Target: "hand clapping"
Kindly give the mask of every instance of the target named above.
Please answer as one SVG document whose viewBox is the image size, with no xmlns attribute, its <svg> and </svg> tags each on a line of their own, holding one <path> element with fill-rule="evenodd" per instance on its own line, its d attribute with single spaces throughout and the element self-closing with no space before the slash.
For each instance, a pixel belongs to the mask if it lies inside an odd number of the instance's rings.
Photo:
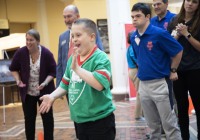
<svg viewBox="0 0 200 140">
<path fill-rule="evenodd" d="M 180 23 L 176 26 L 177 32 L 181 35 L 186 36 L 188 33 L 188 26 L 185 25 L 181 23 Z"/>
</svg>

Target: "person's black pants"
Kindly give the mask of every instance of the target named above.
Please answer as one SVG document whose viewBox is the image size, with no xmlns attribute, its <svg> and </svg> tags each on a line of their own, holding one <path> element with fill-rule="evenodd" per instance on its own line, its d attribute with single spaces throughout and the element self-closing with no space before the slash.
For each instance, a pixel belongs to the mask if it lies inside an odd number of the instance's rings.
<svg viewBox="0 0 200 140">
<path fill-rule="evenodd" d="M 174 100 L 173 97 L 174 99 L 173 95 L 173 93 L 174 95 L 173 90 L 169 90 L 169 97 L 171 108 L 173 109 L 174 104 Z M 165 78 L 168 85 L 168 89 L 172 89 L 173 87 L 173 83 L 169 78 Z"/>
<path fill-rule="evenodd" d="M 113 113 L 112 114 L 102 119 L 96 121 L 83 123 L 76 123 L 78 131 L 78 134 L 79 140 L 114 140 L 115 138 L 116 133 L 115 122 L 115 117 Z"/>
<path fill-rule="evenodd" d="M 189 140 L 190 136 L 189 131 L 189 117 L 188 110 L 189 106 L 188 93 L 189 92 L 191 98 L 193 103 L 196 114 L 197 123 L 198 139 L 199 140 L 200 140 L 199 134 L 200 124 L 200 83 L 199 85 L 200 79 L 200 69 L 196 70 L 193 70 L 181 72 L 178 72 L 178 80 L 173 83 L 174 92 L 177 103 L 178 111 L 178 116 L 179 122 L 182 138 L 184 140 Z"/>
<path fill-rule="evenodd" d="M 25 124 L 25 132 L 27 140 L 35 140 L 35 127 L 37 112 L 37 102 L 40 106 L 41 102 L 39 99 L 39 97 L 29 96 L 31 95 L 26 95 L 26 99 L 25 102 L 22 102 L 23 112 L 24 112 Z M 42 119 L 43 123 L 44 133 L 44 140 L 53 140 L 54 123 L 53 112 L 52 107 L 48 113 L 41 114 Z"/>
</svg>

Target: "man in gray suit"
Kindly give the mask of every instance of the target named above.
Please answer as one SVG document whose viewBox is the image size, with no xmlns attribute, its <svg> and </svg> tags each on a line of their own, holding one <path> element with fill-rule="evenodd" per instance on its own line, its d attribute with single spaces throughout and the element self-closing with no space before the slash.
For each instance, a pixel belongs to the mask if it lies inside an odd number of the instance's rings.
<svg viewBox="0 0 200 140">
<path fill-rule="evenodd" d="M 68 57 L 69 48 L 70 38 L 70 30 L 73 23 L 76 20 L 80 17 L 78 8 L 76 6 L 72 5 L 69 5 L 64 8 L 63 13 L 64 21 L 68 29 L 63 33 L 60 35 L 59 40 L 58 58 L 57 66 L 56 79 L 56 87 L 58 87 L 61 80 L 65 71 L 66 65 L 67 65 Z M 97 47 L 101 50 L 103 50 L 103 47 L 99 34 L 98 30 L 97 32 L 97 36 L 96 41 Z"/>
</svg>

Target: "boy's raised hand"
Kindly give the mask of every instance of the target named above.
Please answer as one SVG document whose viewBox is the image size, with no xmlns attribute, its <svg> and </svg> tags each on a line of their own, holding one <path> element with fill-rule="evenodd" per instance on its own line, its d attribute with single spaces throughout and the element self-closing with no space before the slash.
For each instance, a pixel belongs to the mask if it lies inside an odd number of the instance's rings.
<svg viewBox="0 0 200 140">
<path fill-rule="evenodd" d="M 74 48 L 72 56 L 72 61 L 71 68 L 75 71 L 79 66 L 78 65 L 77 58 L 78 54 L 77 51 L 77 47 L 74 46 Z"/>
</svg>

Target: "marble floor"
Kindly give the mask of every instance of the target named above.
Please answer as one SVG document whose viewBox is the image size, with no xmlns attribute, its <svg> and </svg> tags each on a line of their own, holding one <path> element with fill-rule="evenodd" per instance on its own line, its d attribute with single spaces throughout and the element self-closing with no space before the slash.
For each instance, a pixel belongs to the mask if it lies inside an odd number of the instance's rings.
<svg viewBox="0 0 200 140">
<path fill-rule="evenodd" d="M 146 122 L 142 121 L 135 121 L 134 117 L 135 101 L 130 101 L 121 100 L 117 101 L 114 101 L 115 104 L 117 108 L 115 112 L 114 112 L 116 120 L 116 140 L 145 140 L 146 138 L 146 134 L 149 133 L 149 129 L 147 126 Z M 25 140 L 24 123 L 23 114 L 21 104 L 20 102 L 16 102 L 14 103 L 8 104 L 5 106 L 0 106 L 0 140 Z M 73 124 L 73 123 L 70 119 L 69 114 L 69 110 L 67 104 L 66 99 L 59 99 L 55 101 L 54 106 L 54 116 L 55 122 L 54 139 L 57 140 L 76 140 L 75 135 Z M 191 140 L 196 140 L 196 134 L 197 136 L 196 128 L 195 124 L 196 120 L 195 116 L 191 116 L 191 124 L 190 128 L 192 137 Z M 36 124 L 36 139 L 38 140 L 38 138 L 39 134 L 43 131 L 42 128 L 42 124 L 40 115 L 38 114 Z M 165 140 L 164 136 L 161 140 Z"/>
</svg>

